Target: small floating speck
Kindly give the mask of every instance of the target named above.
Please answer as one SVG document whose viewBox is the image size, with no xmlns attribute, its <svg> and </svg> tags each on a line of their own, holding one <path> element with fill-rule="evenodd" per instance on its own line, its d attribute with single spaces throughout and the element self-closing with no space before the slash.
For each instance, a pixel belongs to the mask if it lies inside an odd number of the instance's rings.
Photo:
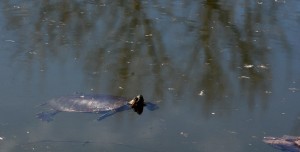
<svg viewBox="0 0 300 152">
<path fill-rule="evenodd" d="M 250 77 L 246 76 L 241 76 L 238 78 L 243 79 L 250 79 Z"/>
<path fill-rule="evenodd" d="M 284 113 L 280 113 L 283 115 L 287 114 L 283 112 Z"/>
<path fill-rule="evenodd" d="M 181 135 L 184 137 L 188 137 L 188 133 L 182 132 L 180 132 L 180 136 Z"/>
<path fill-rule="evenodd" d="M 268 67 L 262 64 L 261 65 L 257 65 L 258 68 L 264 69 L 268 69 Z"/>
<path fill-rule="evenodd" d="M 144 36 L 148 37 L 151 37 L 153 35 L 151 34 L 149 34 Z"/>
<path fill-rule="evenodd" d="M 213 115 L 217 114 L 213 112 L 211 114 Z"/>
<path fill-rule="evenodd" d="M 5 40 L 6 42 L 10 42 L 14 43 L 16 41 L 12 40 Z"/>
<path fill-rule="evenodd" d="M 271 94 L 273 92 L 266 90 L 265 93 L 267 94 Z"/>
<path fill-rule="evenodd" d="M 291 91 L 294 92 L 299 91 L 299 89 L 295 88 L 287 88 Z"/>
<path fill-rule="evenodd" d="M 96 75 L 100 72 L 95 71 L 91 73 L 94 75 Z"/>
<path fill-rule="evenodd" d="M 229 131 L 231 130 L 227 131 L 231 134 L 237 134 L 237 132 L 233 131 Z"/>
<path fill-rule="evenodd" d="M 163 101 L 160 100 L 156 100 L 158 101 L 155 101 L 155 103 L 159 103 Z"/>
<path fill-rule="evenodd" d="M 84 98 L 86 96 L 82 95 L 81 94 L 80 98 Z"/>
<path fill-rule="evenodd" d="M 123 87 L 119 86 L 119 89 L 125 89 Z"/>
<path fill-rule="evenodd" d="M 4 137 L 0 137 L 0 140 L 4 140 Z"/>
<path fill-rule="evenodd" d="M 28 131 L 25 133 L 29 134 L 31 132 Z"/>
<path fill-rule="evenodd" d="M 166 66 L 170 63 L 165 62 L 167 63 L 161 63 L 161 66 Z"/>
<path fill-rule="evenodd" d="M 34 55 L 36 55 L 38 53 L 34 51 L 30 51 L 27 53 Z"/>
<path fill-rule="evenodd" d="M 22 7 L 15 5 L 12 7 L 17 8 L 18 8 L 18 9 Z"/>
<path fill-rule="evenodd" d="M 169 92 L 170 91 L 176 90 L 173 88 L 168 88 Z"/>
<path fill-rule="evenodd" d="M 204 96 L 204 89 L 203 91 L 202 89 L 198 95 L 200 96 Z"/>
<path fill-rule="evenodd" d="M 250 64 L 245 64 L 244 67 L 247 68 L 252 68 L 254 66 Z"/>
<path fill-rule="evenodd" d="M 89 90 L 94 91 L 94 89 L 92 88 Z"/>
</svg>

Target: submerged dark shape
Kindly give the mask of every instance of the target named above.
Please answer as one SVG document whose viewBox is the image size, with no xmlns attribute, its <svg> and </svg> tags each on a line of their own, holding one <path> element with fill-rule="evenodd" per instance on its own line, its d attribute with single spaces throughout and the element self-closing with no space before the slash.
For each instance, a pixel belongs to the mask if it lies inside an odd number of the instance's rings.
<svg viewBox="0 0 300 152">
<path fill-rule="evenodd" d="M 158 108 L 155 104 L 151 103 L 145 103 L 142 95 L 138 95 L 131 100 L 126 99 L 128 98 L 108 95 L 80 95 L 75 95 L 56 98 L 51 100 L 44 104 L 50 107 L 51 109 L 47 111 L 36 114 L 38 118 L 44 121 L 52 121 L 54 115 L 60 112 L 75 112 L 94 113 L 98 113 L 102 115 L 96 120 L 101 120 L 118 112 L 133 109 L 137 114 L 142 114 L 144 105 L 148 109 L 152 111 Z"/>
<path fill-rule="evenodd" d="M 293 152 L 300 152 L 300 137 L 284 135 L 283 137 L 264 137 L 263 141 L 268 144 L 277 149 L 282 150 L 280 151 Z"/>
</svg>

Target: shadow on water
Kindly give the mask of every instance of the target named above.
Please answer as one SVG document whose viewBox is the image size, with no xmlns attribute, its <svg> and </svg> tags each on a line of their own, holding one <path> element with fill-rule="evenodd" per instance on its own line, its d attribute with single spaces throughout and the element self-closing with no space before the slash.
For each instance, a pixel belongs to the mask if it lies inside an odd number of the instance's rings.
<svg viewBox="0 0 300 152">
<path fill-rule="evenodd" d="M 216 105 L 230 105 L 230 101 L 223 103 L 222 98 L 242 95 L 248 98 L 249 109 L 253 110 L 255 98 L 261 98 L 262 105 L 267 108 L 268 92 L 272 87 L 272 79 L 269 55 L 273 44 L 268 38 L 272 33 L 268 27 L 280 20 L 274 15 L 268 20 L 266 12 L 276 13 L 279 6 L 271 2 L 267 5 L 259 5 L 255 2 L 245 1 L 241 8 L 242 2 L 230 6 L 225 2 L 216 0 L 212 1 L 185 2 L 174 4 L 176 2 L 144 1 L 118 1 L 110 2 L 93 0 L 95 1 L 48 1 L 14 4 L 9 1 L 2 1 L 2 11 L 5 18 L 7 29 L 18 35 L 14 39 L 19 49 L 14 49 L 10 60 L 13 62 L 23 60 L 24 66 L 17 69 L 17 74 L 21 70 L 27 74 L 26 78 L 30 82 L 37 69 L 41 71 L 38 75 L 43 83 L 52 62 L 57 61 L 62 67 L 67 68 L 66 64 L 70 62 L 82 69 L 86 88 L 92 88 L 96 91 L 110 90 L 113 94 L 132 94 L 147 89 L 148 95 L 162 100 L 168 92 L 167 88 L 174 90 L 178 96 L 196 96 L 202 89 L 205 93 L 204 114 Z M 290 48 L 285 35 L 281 33 L 278 38 L 283 42 L 281 47 L 289 52 Z M 276 30 L 283 31 L 279 25 Z M 130 86 L 139 86 L 134 89 Z"/>
</svg>

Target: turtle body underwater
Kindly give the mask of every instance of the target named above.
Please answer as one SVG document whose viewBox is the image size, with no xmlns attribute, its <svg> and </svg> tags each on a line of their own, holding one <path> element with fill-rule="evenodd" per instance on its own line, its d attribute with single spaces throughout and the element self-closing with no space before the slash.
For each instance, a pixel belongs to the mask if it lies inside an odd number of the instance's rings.
<svg viewBox="0 0 300 152">
<path fill-rule="evenodd" d="M 109 95 L 82 95 L 76 94 L 76 95 L 60 97 L 53 99 L 40 106 L 47 106 L 51 108 L 47 111 L 45 111 L 37 114 L 37 118 L 42 119 L 40 120 L 49 122 L 53 120 L 55 115 L 60 112 L 71 112 L 94 113 L 99 113 L 100 115 L 98 119 L 99 121 L 118 112 L 124 111 L 132 109 L 138 114 L 142 114 L 144 106 L 149 110 L 153 111 L 159 107 L 155 104 L 150 102 L 145 103 L 142 95 L 138 95 L 131 100 L 128 100 L 127 98 Z"/>
</svg>

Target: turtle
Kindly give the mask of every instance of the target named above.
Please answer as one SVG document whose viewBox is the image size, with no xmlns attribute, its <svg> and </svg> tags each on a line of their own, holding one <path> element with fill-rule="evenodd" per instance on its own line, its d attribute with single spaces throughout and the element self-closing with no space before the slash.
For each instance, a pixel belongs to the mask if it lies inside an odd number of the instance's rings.
<svg viewBox="0 0 300 152">
<path fill-rule="evenodd" d="M 142 95 L 139 95 L 130 100 L 124 97 L 115 96 L 111 95 L 106 95 L 98 94 L 94 95 L 74 94 L 76 95 L 64 96 L 52 99 L 45 103 L 40 106 L 47 106 L 51 109 L 36 114 L 36 117 L 43 121 L 49 122 L 54 120 L 55 115 L 60 112 L 73 112 L 92 113 L 96 113 L 101 114 L 97 120 L 99 121 L 118 112 L 133 109 L 138 115 L 142 114 L 144 105 L 148 109 L 152 111 L 158 108 L 156 104 L 149 102 L 145 103 Z"/>
<path fill-rule="evenodd" d="M 293 136 L 285 135 L 281 137 L 264 137 L 263 142 L 264 142 L 272 146 L 273 147 L 282 151 L 293 152 L 300 152 L 300 137 L 298 136 Z"/>
</svg>

